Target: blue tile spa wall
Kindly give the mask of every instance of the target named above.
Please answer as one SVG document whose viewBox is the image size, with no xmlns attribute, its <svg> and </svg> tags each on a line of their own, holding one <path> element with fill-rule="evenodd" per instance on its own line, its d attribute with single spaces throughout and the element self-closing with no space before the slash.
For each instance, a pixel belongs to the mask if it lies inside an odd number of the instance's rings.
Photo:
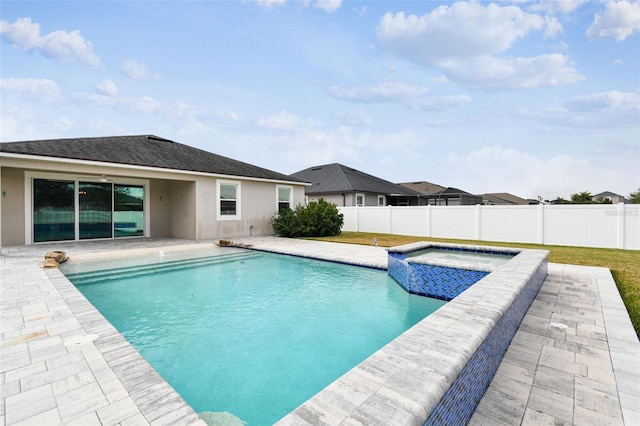
<svg viewBox="0 0 640 426">
<path fill-rule="evenodd" d="M 489 333 L 483 342 L 438 403 L 431 412 L 424 425 L 440 425 L 467 424 L 490 383 L 509 345 L 529 307 L 537 294 L 547 274 L 547 265 L 545 261 L 537 270 L 511 305 Z"/>
<path fill-rule="evenodd" d="M 484 277 L 490 272 L 471 270 L 419 263 L 409 262 L 403 256 L 396 253 L 389 253 L 388 262 L 388 274 L 393 278 L 407 291 L 413 294 L 417 294 L 444 300 L 449 301 L 456 297 Z"/>
</svg>

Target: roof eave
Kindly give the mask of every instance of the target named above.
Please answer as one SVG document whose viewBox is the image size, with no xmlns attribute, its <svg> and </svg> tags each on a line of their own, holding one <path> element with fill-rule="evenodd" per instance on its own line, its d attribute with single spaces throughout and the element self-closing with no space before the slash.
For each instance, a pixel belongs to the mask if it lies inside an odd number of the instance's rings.
<svg viewBox="0 0 640 426">
<path fill-rule="evenodd" d="M 121 163 L 104 162 L 88 160 L 84 160 L 68 158 L 14 153 L 0 151 L 0 158 L 12 158 L 26 160 L 49 162 L 65 164 L 72 164 L 104 167 L 111 168 L 119 168 L 144 171 L 172 173 L 184 175 L 191 175 L 230 179 L 240 179 L 261 182 L 267 182 L 287 184 L 292 185 L 309 186 L 310 184 L 305 182 L 286 180 L 252 177 L 240 175 L 234 175 L 213 173 L 166 168 L 125 164 Z"/>
</svg>

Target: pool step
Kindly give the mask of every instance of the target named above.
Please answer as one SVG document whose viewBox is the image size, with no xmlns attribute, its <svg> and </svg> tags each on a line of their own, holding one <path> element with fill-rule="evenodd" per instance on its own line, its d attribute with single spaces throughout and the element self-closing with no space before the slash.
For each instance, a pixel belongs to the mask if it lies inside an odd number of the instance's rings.
<svg viewBox="0 0 640 426">
<path fill-rule="evenodd" d="M 210 265 L 244 260 L 258 257 L 261 255 L 253 251 L 246 253 L 236 253 L 188 259 L 170 260 L 147 264 L 99 270 L 90 272 L 66 274 L 66 277 L 75 285 L 79 285 L 88 284 L 127 277 L 133 277 L 147 274 L 153 272 L 163 271 L 164 272 L 177 270 L 191 268 L 203 265 Z"/>
</svg>

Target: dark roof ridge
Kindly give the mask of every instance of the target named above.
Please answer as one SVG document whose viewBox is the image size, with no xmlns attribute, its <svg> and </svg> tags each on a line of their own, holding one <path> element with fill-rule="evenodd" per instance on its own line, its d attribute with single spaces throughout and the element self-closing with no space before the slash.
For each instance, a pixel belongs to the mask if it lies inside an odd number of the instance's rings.
<svg viewBox="0 0 640 426">
<path fill-rule="evenodd" d="M 242 177 L 293 182 L 302 182 L 297 178 L 187 145 L 154 135 L 130 135 L 128 136 L 112 136 L 21 141 L 0 143 L 0 152 L 26 155 L 108 163 L 123 165 L 148 167 Z"/>
</svg>

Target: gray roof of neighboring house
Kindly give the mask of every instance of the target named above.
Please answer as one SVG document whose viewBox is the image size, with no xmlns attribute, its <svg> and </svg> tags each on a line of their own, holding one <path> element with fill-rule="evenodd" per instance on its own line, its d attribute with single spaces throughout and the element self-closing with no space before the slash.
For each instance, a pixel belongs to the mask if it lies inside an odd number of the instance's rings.
<svg viewBox="0 0 640 426">
<path fill-rule="evenodd" d="M 303 181 L 310 182 L 311 186 L 306 187 L 306 194 L 310 195 L 315 194 L 322 194 L 348 192 L 357 192 L 416 197 L 423 195 L 412 190 L 349 167 L 337 163 L 329 164 L 311 167 L 291 174 L 291 176 Z"/>
<path fill-rule="evenodd" d="M 418 192 L 425 195 L 432 195 L 437 193 L 445 189 L 443 186 L 424 181 L 418 182 L 412 182 L 398 183 L 400 185 Z"/>
<path fill-rule="evenodd" d="M 120 136 L 77 138 L 25 141 L 0 143 L 0 152 L 8 153 L 91 161 L 177 170 L 199 172 L 224 175 L 294 182 L 299 181 L 290 176 L 212 153 L 153 135 L 137 135 L 133 136 Z"/>
<path fill-rule="evenodd" d="M 619 194 L 614 193 L 609 191 L 605 191 L 598 194 L 592 195 L 592 197 L 620 197 L 625 198 L 625 197 Z"/>
<path fill-rule="evenodd" d="M 488 193 L 482 195 L 483 200 L 486 200 L 493 203 L 498 204 L 524 205 L 528 205 L 529 201 L 525 199 L 519 197 L 508 193 Z"/>
</svg>

